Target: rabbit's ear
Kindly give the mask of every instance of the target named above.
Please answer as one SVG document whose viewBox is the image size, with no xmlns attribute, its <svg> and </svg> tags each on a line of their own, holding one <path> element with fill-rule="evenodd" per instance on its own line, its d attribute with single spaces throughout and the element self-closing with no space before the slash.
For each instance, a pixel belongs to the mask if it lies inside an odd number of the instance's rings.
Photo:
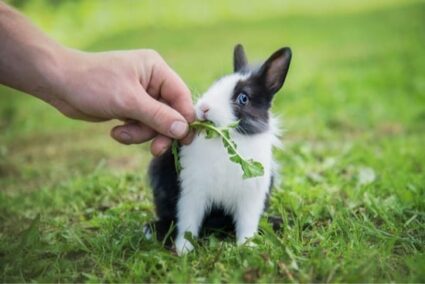
<svg viewBox="0 0 425 284">
<path fill-rule="evenodd" d="M 244 50 L 243 46 L 241 44 L 237 44 L 234 49 L 234 56 L 233 60 L 234 70 L 235 73 L 238 72 L 242 71 L 247 68 L 248 63 Z"/>
<path fill-rule="evenodd" d="M 270 56 L 267 60 L 261 67 L 258 72 L 258 74 L 260 81 L 268 92 L 268 94 L 273 95 L 280 90 L 285 80 L 290 64 L 292 54 L 290 48 L 286 47 L 278 50 Z"/>
</svg>

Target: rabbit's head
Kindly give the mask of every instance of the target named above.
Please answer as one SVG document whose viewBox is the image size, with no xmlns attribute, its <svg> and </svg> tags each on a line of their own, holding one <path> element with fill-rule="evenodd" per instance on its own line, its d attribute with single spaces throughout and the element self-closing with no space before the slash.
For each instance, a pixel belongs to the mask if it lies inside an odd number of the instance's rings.
<svg viewBox="0 0 425 284">
<path fill-rule="evenodd" d="M 282 87 L 288 71 L 291 59 L 291 51 L 289 47 L 282 48 L 273 53 L 259 68 L 253 70 L 249 68 L 245 53 L 242 45 L 237 44 L 234 49 L 234 73 L 224 77 L 215 82 L 198 101 L 195 108 L 198 120 L 209 120 L 218 126 L 225 126 L 239 120 L 239 124 L 237 131 L 243 134 L 254 134 L 266 131 L 269 127 L 269 111 L 273 97 Z"/>
</svg>

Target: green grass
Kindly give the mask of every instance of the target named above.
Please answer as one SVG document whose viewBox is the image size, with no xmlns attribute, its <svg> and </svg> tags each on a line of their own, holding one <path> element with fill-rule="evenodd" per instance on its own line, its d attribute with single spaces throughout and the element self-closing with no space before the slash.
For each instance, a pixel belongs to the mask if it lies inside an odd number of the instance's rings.
<svg viewBox="0 0 425 284">
<path fill-rule="evenodd" d="M 245 7 L 241 10 L 202 6 L 205 22 L 193 11 L 178 10 L 182 14 L 174 15 L 168 10 L 145 22 L 139 18 L 122 20 L 111 32 L 100 32 L 99 22 L 82 8 L 69 17 L 79 19 L 81 25 L 73 29 L 63 20 L 71 32 L 68 43 L 72 45 L 73 34 L 81 28 L 85 38 L 74 35 L 76 45 L 89 50 L 122 49 L 148 47 L 157 49 L 185 80 L 197 97 L 214 79 L 230 71 L 233 44 L 243 42 L 250 58 L 262 60 L 280 46 L 291 46 L 294 56 L 284 91 L 278 94 L 273 109 L 283 117 L 286 132 L 284 137 L 285 149 L 275 153 L 282 168 L 283 183 L 274 189 L 269 213 L 280 215 L 285 221 L 281 231 L 275 234 L 265 221 L 261 225 L 263 233 L 255 238 L 258 247 L 237 247 L 232 240 L 220 241 L 213 237 L 200 241 L 195 252 L 183 257 L 166 250 L 158 242 L 145 240 L 142 233 L 142 224 L 154 218 L 151 195 L 146 178 L 146 170 L 150 157 L 148 146 L 121 146 L 107 136 L 112 123 L 92 124 L 68 120 L 42 102 L 0 87 L 0 280 L 4 282 L 239 282 L 425 282 L 425 79 L 424 33 L 425 2 L 395 1 L 369 5 L 363 0 L 357 9 L 354 1 L 344 2 L 327 11 L 331 4 L 325 1 L 326 5 L 314 8 L 304 6 L 279 8 L 276 1 L 269 8 Z M 46 19 L 64 17 L 66 5 L 74 5 L 68 1 Z M 139 14 L 154 12 L 155 6 L 150 1 Z M 38 22 L 60 39 L 51 23 Z M 113 15 L 113 2 L 105 2 L 106 15 Z M 93 24 L 94 29 L 83 25 L 84 21 Z M 88 0 L 75 5 L 88 6 Z M 175 26 L 170 15 L 177 18 Z"/>
</svg>

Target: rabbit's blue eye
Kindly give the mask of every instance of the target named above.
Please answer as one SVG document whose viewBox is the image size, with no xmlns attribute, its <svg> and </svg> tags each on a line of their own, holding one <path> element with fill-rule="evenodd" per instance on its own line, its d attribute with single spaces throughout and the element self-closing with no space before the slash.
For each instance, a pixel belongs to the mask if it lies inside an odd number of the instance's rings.
<svg viewBox="0 0 425 284">
<path fill-rule="evenodd" d="M 246 105 L 249 101 L 249 100 L 248 96 L 244 93 L 240 93 L 237 98 L 237 103 L 241 105 Z"/>
</svg>

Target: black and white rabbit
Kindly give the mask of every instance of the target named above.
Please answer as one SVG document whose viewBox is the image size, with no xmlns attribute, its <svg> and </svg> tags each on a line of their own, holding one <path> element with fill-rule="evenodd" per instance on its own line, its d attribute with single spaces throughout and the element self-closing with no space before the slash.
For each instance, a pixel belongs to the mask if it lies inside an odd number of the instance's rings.
<svg viewBox="0 0 425 284">
<path fill-rule="evenodd" d="M 217 126 L 226 126 L 239 120 L 238 128 L 232 130 L 231 135 L 238 147 L 238 151 L 246 158 L 252 158 L 262 163 L 266 172 L 263 176 L 243 180 L 240 166 L 230 161 L 227 153 L 220 139 L 207 139 L 202 135 L 197 135 L 191 144 L 180 146 L 180 161 L 182 168 L 180 173 L 176 172 L 173 155 L 169 150 L 161 156 L 153 159 L 150 166 L 149 173 L 158 220 L 155 225 L 158 234 L 163 236 L 169 229 L 171 224 L 175 224 L 177 229 L 175 243 L 177 253 L 181 255 L 192 250 L 193 246 L 184 236 L 187 231 L 197 238 L 202 227 L 221 228 L 233 228 L 236 233 L 237 244 L 242 244 L 257 232 L 260 217 L 264 210 L 273 181 L 274 162 L 272 156 L 272 148 L 278 144 L 277 131 L 274 121 L 269 111 L 273 97 L 281 88 L 285 80 L 291 60 L 291 50 L 287 48 L 279 49 L 269 57 L 261 67 L 255 70 L 250 70 L 242 45 L 237 45 L 234 50 L 234 73 L 217 80 L 198 101 L 196 105 L 197 120 L 210 120 Z"/>
</svg>

